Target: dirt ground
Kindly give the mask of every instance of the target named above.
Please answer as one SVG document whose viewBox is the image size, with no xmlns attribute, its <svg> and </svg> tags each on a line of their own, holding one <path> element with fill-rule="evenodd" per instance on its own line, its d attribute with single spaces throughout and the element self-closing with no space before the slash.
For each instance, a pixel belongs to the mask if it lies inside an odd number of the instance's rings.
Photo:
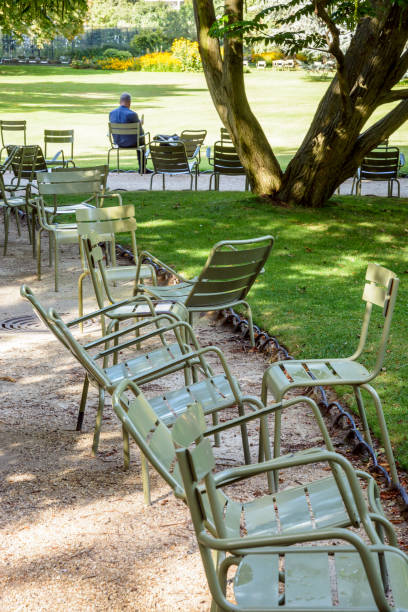
<svg viewBox="0 0 408 612">
<path fill-rule="evenodd" d="M 47 331 L 23 318 L 32 315 L 31 306 L 19 296 L 19 285 L 26 282 L 45 306 L 53 306 L 67 319 L 77 316 L 76 285 L 81 268 L 76 248 L 64 247 L 61 257 L 61 292 L 53 293 L 53 273 L 46 265 L 46 239 L 43 246 L 44 260 L 43 280 L 38 282 L 24 223 L 22 236 L 17 238 L 13 219 L 8 257 L 0 259 L 0 448 L 1 534 L 0 611 L 40 610 L 60 611 L 116 610 L 204 611 L 209 609 L 210 599 L 187 508 L 173 497 L 165 483 L 151 471 L 153 504 L 148 508 L 143 502 L 139 455 L 133 444 L 131 470 L 123 472 L 120 427 L 107 399 L 99 452 L 95 459 L 90 454 L 96 409 L 96 394 L 91 390 L 82 433 L 74 431 L 83 378 L 82 369 L 68 352 Z M 262 375 L 267 365 L 266 356 L 246 350 L 243 340 L 206 317 L 197 322 L 197 334 L 202 345 L 218 344 L 225 353 L 231 369 L 247 393 L 259 395 Z M 321 437 L 310 413 L 302 406 L 285 413 L 282 445 L 285 452 L 321 445 Z M 242 462 L 237 435 L 223 435 L 221 447 L 216 450 L 218 470 Z M 396 496 L 383 488 L 387 514 L 395 525 L 402 545 L 406 547 L 408 536 L 407 524 L 400 515 Z M 323 466 L 288 475 L 282 486 L 327 475 Z M 183 385 L 181 376 L 176 376 L 144 386 L 147 396 L 156 394 L 161 390 Z M 259 480 L 251 485 L 237 487 L 235 493 L 240 498 L 259 493 L 265 482 Z M 251 429 L 251 450 L 255 460 L 257 449 L 257 431 L 254 425 Z M 81 338 L 97 337 L 97 327 L 89 327 Z M 87 286 L 87 311 L 94 309 L 90 286 Z M 361 459 L 353 458 L 357 465 L 365 467 Z M 5 320 L 13 330 L 2 329 Z"/>
</svg>

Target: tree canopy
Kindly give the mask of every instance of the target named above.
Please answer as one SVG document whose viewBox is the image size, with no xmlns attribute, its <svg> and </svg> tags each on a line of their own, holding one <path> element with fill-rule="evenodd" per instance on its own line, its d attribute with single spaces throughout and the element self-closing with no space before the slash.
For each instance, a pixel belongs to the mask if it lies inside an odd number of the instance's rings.
<svg viewBox="0 0 408 612">
<path fill-rule="evenodd" d="M 67 38 L 72 38 L 82 32 L 83 24 L 88 8 L 87 0 L 2 0 L 0 4 L 0 28 L 4 34 L 11 34 L 17 38 L 26 35 L 35 36 L 38 42 L 46 42 L 61 34 Z"/>
</svg>

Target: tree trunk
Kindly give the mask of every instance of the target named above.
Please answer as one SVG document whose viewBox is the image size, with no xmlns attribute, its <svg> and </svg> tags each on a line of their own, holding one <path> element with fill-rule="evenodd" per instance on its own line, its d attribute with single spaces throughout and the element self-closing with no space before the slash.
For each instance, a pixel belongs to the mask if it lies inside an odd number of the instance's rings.
<svg viewBox="0 0 408 612">
<path fill-rule="evenodd" d="M 390 91 L 408 67 L 408 52 L 402 53 L 408 37 L 408 11 L 391 4 L 387 14 L 362 20 L 345 56 L 342 82 L 348 84 L 347 100 L 336 75 L 319 105 L 309 129 L 299 149 L 283 174 L 259 123 L 251 110 L 246 96 L 243 74 L 242 40 L 238 37 L 226 38 L 224 42 L 224 59 L 222 60 L 218 41 L 208 35 L 208 31 L 215 19 L 213 0 L 193 0 L 201 55 L 207 83 L 213 100 L 220 117 L 231 136 L 255 193 L 269 195 L 272 199 L 303 206 L 321 207 L 344 180 L 353 175 L 365 154 L 396 130 L 408 117 L 408 100 L 400 102 L 395 108 L 368 130 L 361 132 L 376 108 L 390 99 Z M 243 0 L 225 0 L 225 12 L 232 21 L 242 19 Z"/>
</svg>

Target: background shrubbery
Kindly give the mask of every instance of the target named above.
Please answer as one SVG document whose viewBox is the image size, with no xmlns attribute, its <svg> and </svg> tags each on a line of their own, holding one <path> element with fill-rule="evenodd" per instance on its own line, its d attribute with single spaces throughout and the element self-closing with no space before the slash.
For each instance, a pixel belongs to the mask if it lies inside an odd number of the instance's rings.
<svg viewBox="0 0 408 612">
<path fill-rule="evenodd" d="M 202 69 L 201 60 L 198 49 L 198 43 L 184 38 L 174 40 L 170 51 L 162 51 L 145 54 L 139 57 L 135 57 L 128 51 L 111 48 L 105 50 L 100 54 L 96 56 L 83 56 L 82 58 L 73 60 L 71 65 L 75 68 L 92 68 L 106 70 L 129 71 L 127 70 L 142 71 L 172 71 L 176 72 L 185 71 L 199 71 Z"/>
</svg>

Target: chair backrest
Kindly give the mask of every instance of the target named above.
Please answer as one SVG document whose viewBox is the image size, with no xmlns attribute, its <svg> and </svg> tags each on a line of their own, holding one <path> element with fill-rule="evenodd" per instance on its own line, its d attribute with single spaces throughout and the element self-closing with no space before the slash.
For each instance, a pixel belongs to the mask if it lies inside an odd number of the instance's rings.
<svg viewBox="0 0 408 612">
<path fill-rule="evenodd" d="M 52 308 L 50 308 L 47 313 L 47 318 L 56 329 L 59 334 L 58 338 L 84 368 L 86 370 L 88 377 L 104 387 L 111 385 L 103 369 L 97 362 L 74 337 L 69 328 L 62 320 L 56 311 Z"/>
<path fill-rule="evenodd" d="M 213 172 L 217 174 L 228 175 L 241 175 L 245 174 L 245 170 L 237 153 L 235 148 L 231 143 L 227 143 L 224 141 L 219 141 L 214 144 L 213 153 L 213 165 L 214 167 Z"/>
<path fill-rule="evenodd" d="M 180 135 L 180 140 L 184 143 L 188 158 L 190 158 L 196 153 L 197 147 L 201 147 L 203 145 L 205 138 L 207 134 L 207 130 L 183 130 Z"/>
<path fill-rule="evenodd" d="M 94 278 L 94 272 L 98 270 L 96 276 L 103 275 L 101 279 L 106 278 L 105 271 L 104 256 L 99 260 L 99 253 L 92 254 L 94 246 L 104 239 L 99 237 L 107 234 L 114 235 L 118 233 L 129 233 L 131 240 L 131 248 L 136 266 L 138 261 L 136 238 L 136 233 L 137 225 L 135 215 L 135 210 L 133 205 L 123 205 L 106 208 L 87 208 L 76 211 L 78 233 L 81 239 L 86 239 L 82 242 L 88 265 L 91 264 L 90 270 L 92 282 L 96 283 L 96 278 Z M 108 285 L 106 282 L 107 295 L 108 299 L 112 301 Z M 97 297 L 98 303 L 102 308 L 103 296 Z M 91 241 L 87 240 L 89 235 L 92 239 Z M 94 285 L 95 293 L 97 287 Z"/>
<path fill-rule="evenodd" d="M 60 144 L 70 144 L 70 160 L 74 159 L 73 158 L 74 130 L 73 129 L 65 130 L 52 130 L 44 129 L 44 154 L 47 159 L 47 145 Z"/>
<path fill-rule="evenodd" d="M 125 380 L 115 390 L 112 397 L 113 409 L 127 431 L 134 440 L 147 460 L 169 485 L 173 490 L 177 497 L 184 498 L 184 491 L 176 459 L 176 454 L 170 430 L 158 417 L 151 406 L 148 400 L 136 385 L 130 381 Z"/>
<path fill-rule="evenodd" d="M 107 187 L 107 182 L 109 171 L 109 166 L 105 164 L 105 165 L 90 166 L 82 167 L 58 167 L 52 168 L 52 172 L 75 172 L 79 170 L 88 171 L 98 171 L 100 175 L 101 188 L 101 192 L 105 194 Z"/>
<path fill-rule="evenodd" d="M 135 148 L 139 146 L 139 141 L 143 134 L 141 133 L 142 129 L 142 125 L 140 121 L 135 123 L 114 123 L 110 122 L 108 123 L 109 129 L 109 137 L 112 147 L 116 146 L 113 137 L 115 134 L 116 136 L 129 135 L 136 136 L 137 142 Z"/>
<path fill-rule="evenodd" d="M 172 173 L 174 174 L 190 172 L 186 149 L 183 142 L 178 142 L 167 145 L 154 141 L 150 142 L 150 153 L 154 168 L 154 171 L 158 173 Z"/>
<path fill-rule="evenodd" d="M 360 178 L 379 181 L 389 180 L 392 178 L 397 178 L 399 166 L 400 153 L 398 148 L 386 146 L 387 147 L 380 147 L 373 150 L 363 158 L 360 168 Z"/>
<path fill-rule="evenodd" d="M 24 146 L 19 146 L 11 166 L 13 173 L 17 180 L 16 186 L 19 185 L 21 180 L 25 179 L 31 183 L 36 177 L 37 172 L 47 172 L 47 165 L 41 148 L 37 145 L 26 145 Z M 7 151 L 9 155 L 12 147 L 7 145 Z"/>
<path fill-rule="evenodd" d="M 9 146 L 7 149 L 7 157 L 4 162 L 5 163 L 0 164 L 0 175 L 4 175 L 10 168 L 11 170 L 11 165 L 18 151 L 18 146 Z"/>
<path fill-rule="evenodd" d="M 115 301 L 113 295 L 112 296 L 106 274 L 105 257 L 102 248 L 99 244 L 104 239 L 87 228 L 89 232 L 81 236 L 81 244 L 86 260 L 99 309 L 104 308 L 106 299 L 112 305 Z"/>
<path fill-rule="evenodd" d="M 382 329 L 376 361 L 372 374 L 372 378 L 378 374 L 383 364 L 387 344 L 399 285 L 399 279 L 394 273 L 386 268 L 370 262 L 367 268 L 362 299 L 366 302 L 365 312 L 360 335 L 359 344 L 356 353 L 351 357 L 357 359 L 363 351 L 367 338 L 373 305 L 381 308 L 384 319 L 384 324 Z"/>
<path fill-rule="evenodd" d="M 54 322 L 49 319 L 48 314 L 45 309 L 42 305 L 37 299 L 29 286 L 23 283 L 20 288 L 20 295 L 26 299 L 30 302 L 34 312 L 37 316 L 44 324 L 56 337 L 69 351 L 70 349 L 63 336 L 58 329 L 54 323 Z"/>
<path fill-rule="evenodd" d="M 221 127 L 220 130 L 220 138 L 221 142 L 227 142 L 231 143 L 232 141 L 232 139 L 228 131 L 225 127 Z"/>
<path fill-rule="evenodd" d="M 205 309 L 228 307 L 244 299 L 261 271 L 268 257 L 275 239 L 269 235 L 261 237 L 247 240 L 220 241 L 212 249 L 204 267 L 193 287 L 185 303 L 186 307 Z"/>
<path fill-rule="evenodd" d="M 94 168 L 90 170 L 76 168 L 68 171 L 62 170 L 58 172 L 44 173 L 37 173 L 37 179 L 39 192 L 41 196 L 75 195 L 94 195 L 98 198 L 101 194 L 101 178 L 100 171 Z"/>
<path fill-rule="evenodd" d="M 23 132 L 23 137 L 24 145 L 26 145 L 26 121 L 24 120 L 15 121 L 7 120 L 0 120 L 0 131 L 3 148 L 4 147 L 11 143 L 6 142 L 5 136 L 5 132 Z M 9 137 L 6 139 L 9 140 Z"/>
</svg>

